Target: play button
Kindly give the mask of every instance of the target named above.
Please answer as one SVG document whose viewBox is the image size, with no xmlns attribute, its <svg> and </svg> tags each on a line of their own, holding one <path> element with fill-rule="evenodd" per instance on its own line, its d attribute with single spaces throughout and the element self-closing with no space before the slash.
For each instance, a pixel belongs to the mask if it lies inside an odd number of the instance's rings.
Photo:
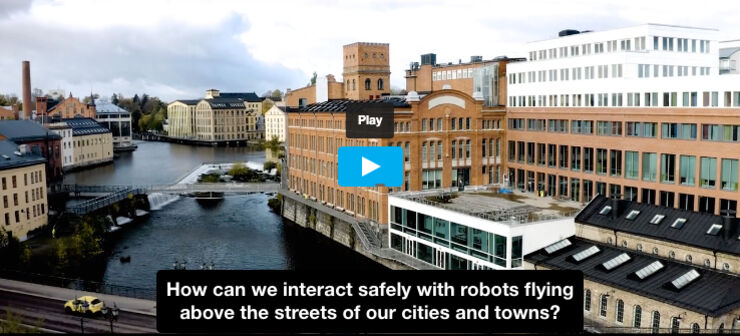
<svg viewBox="0 0 740 336">
<path fill-rule="evenodd" d="M 388 187 L 397 187 L 402 185 L 404 166 L 403 151 L 401 147 L 391 146 L 343 146 L 338 149 L 338 160 L 337 164 L 338 172 L 338 184 L 343 187 L 376 187 L 381 185 Z"/>
<path fill-rule="evenodd" d="M 362 176 L 364 176 L 380 168 L 380 165 L 377 164 L 369 160 L 364 157 L 362 157 L 362 162 L 361 166 Z"/>
</svg>

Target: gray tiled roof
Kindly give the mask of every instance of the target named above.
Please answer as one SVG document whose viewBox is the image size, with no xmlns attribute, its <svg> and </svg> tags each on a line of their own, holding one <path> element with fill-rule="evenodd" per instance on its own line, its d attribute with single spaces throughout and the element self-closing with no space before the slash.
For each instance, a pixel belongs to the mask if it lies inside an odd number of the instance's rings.
<svg viewBox="0 0 740 336">
<path fill-rule="evenodd" d="M 30 120 L 2 120 L 0 123 L 0 133 L 9 140 L 19 143 L 48 139 L 61 139 L 61 136 L 47 129 L 40 124 Z"/>
<path fill-rule="evenodd" d="M 0 170 L 27 166 L 32 165 L 45 163 L 45 159 L 39 155 L 29 153 L 21 156 L 15 154 L 19 151 L 17 143 L 7 140 L 0 140 Z"/>
<path fill-rule="evenodd" d="M 571 236 L 572 245 L 550 254 L 541 249 L 525 256 L 525 261 L 557 270 L 581 270 L 585 279 L 624 290 L 639 295 L 648 297 L 680 307 L 712 316 L 718 316 L 740 307 L 740 277 L 710 269 L 666 259 L 632 250 L 628 250 Z M 678 290 L 671 286 L 671 282 L 692 269 L 700 274 L 699 278 Z M 650 276 L 640 280 L 634 273 L 657 260 L 665 266 Z M 608 271 L 602 265 L 602 264 L 625 252 L 630 256 L 630 260 Z M 571 256 L 592 246 L 598 246 L 600 252 L 579 262 L 574 262 Z"/>
<path fill-rule="evenodd" d="M 253 92 L 220 92 L 218 98 L 234 98 L 243 100 L 249 102 L 260 102 L 264 100 L 259 97 Z"/>
<path fill-rule="evenodd" d="M 300 112 L 346 112 L 347 106 L 350 103 L 392 103 L 394 107 L 410 107 L 405 98 L 392 97 L 388 98 L 385 98 L 369 100 L 356 100 L 342 99 L 332 100 L 311 104 L 304 107 L 297 108 L 295 111 Z"/>
<path fill-rule="evenodd" d="M 73 118 L 69 119 L 63 119 L 63 121 L 67 123 L 68 126 L 72 128 L 73 132 L 73 136 L 89 135 L 94 134 L 110 133 L 111 131 L 107 128 L 103 126 L 93 119 L 89 118 Z"/>
<path fill-rule="evenodd" d="M 100 100 L 96 102 L 96 114 L 130 114 L 128 111 L 116 105 L 104 100 Z"/>
<path fill-rule="evenodd" d="M 201 99 L 192 99 L 186 100 L 180 99 L 182 100 L 175 100 L 175 102 L 180 102 L 186 105 L 197 105 L 200 100 Z"/>
<path fill-rule="evenodd" d="M 688 245 L 711 250 L 740 255 L 740 241 L 738 237 L 739 233 L 737 228 L 740 224 L 737 219 L 733 220 L 730 232 L 725 232 L 725 227 L 716 235 L 710 235 L 706 233 L 713 224 L 723 225 L 723 217 L 712 214 L 682 210 L 673 208 L 620 200 L 619 205 L 619 210 L 615 217 L 610 213 L 602 216 L 598 213 L 607 205 L 612 205 L 612 200 L 598 194 L 576 217 L 575 222 L 600 227 L 666 241 Z M 679 229 L 670 227 L 677 218 L 686 218 L 686 223 Z M 641 211 L 632 221 L 624 218 L 633 210 Z M 657 214 L 665 216 L 659 224 L 651 224 L 650 222 Z"/>
</svg>

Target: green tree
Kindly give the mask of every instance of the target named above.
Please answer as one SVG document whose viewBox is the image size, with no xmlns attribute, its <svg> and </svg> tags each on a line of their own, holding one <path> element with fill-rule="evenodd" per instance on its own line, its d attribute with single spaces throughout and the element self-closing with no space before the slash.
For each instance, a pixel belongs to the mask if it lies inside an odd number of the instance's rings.
<svg viewBox="0 0 740 336">
<path fill-rule="evenodd" d="M 265 142 L 264 145 L 265 149 L 270 149 L 273 153 L 277 153 L 280 149 L 280 142 L 277 136 L 273 135 L 271 139 L 270 140 Z"/>
<path fill-rule="evenodd" d="M 39 328 L 43 322 L 43 319 L 38 319 L 34 326 L 27 326 L 23 324 L 21 317 L 19 314 L 9 308 L 6 308 L 4 320 L 0 320 L 0 334 L 9 334 L 32 333 L 40 333 Z"/>
<path fill-rule="evenodd" d="M 149 114 L 142 114 L 140 118 L 137 123 L 139 130 L 143 132 L 148 130 L 150 125 L 151 115 Z"/>
<path fill-rule="evenodd" d="M 312 86 L 316 84 L 317 76 L 317 74 L 314 70 L 312 77 L 311 76 L 310 81 L 307 86 Z"/>
<path fill-rule="evenodd" d="M 233 164 L 231 168 L 229 169 L 228 174 L 234 177 L 247 175 L 251 172 L 250 171 L 243 163 L 239 162 L 238 162 L 234 164 Z"/>
<path fill-rule="evenodd" d="M 119 100 L 117 94 L 114 93 L 111 98 L 111 102 L 112 104 L 117 105 L 119 104 Z"/>
<path fill-rule="evenodd" d="M 265 161 L 263 167 L 266 172 L 268 172 L 272 169 L 277 167 L 277 165 L 275 162 L 271 161 Z"/>
<path fill-rule="evenodd" d="M 283 94 L 281 90 L 277 89 L 276 89 L 272 91 L 271 97 L 274 98 L 282 98 Z"/>
</svg>

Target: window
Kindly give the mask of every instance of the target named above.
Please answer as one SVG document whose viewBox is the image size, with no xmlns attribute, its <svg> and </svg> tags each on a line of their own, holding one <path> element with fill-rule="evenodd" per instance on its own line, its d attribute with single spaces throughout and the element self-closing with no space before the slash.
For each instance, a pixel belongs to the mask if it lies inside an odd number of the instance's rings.
<svg viewBox="0 0 740 336">
<path fill-rule="evenodd" d="M 618 301 L 617 299 L 616 312 L 616 322 L 621 323 L 625 322 L 624 321 L 624 301 L 620 299 Z"/>
<path fill-rule="evenodd" d="M 716 185 L 716 158 L 701 157 L 700 183 L 700 186 L 704 188 L 714 188 Z"/>
<path fill-rule="evenodd" d="M 641 307 L 642 306 L 636 305 L 634 309 L 633 320 L 633 327 L 636 328 L 640 328 L 641 326 L 641 315 L 642 311 Z"/>
<path fill-rule="evenodd" d="M 738 191 L 738 159 L 722 159 L 721 182 L 721 187 L 723 190 Z"/>
<path fill-rule="evenodd" d="M 625 178 L 632 179 L 638 179 L 639 175 L 639 153 L 635 151 L 625 151 Z"/>
<path fill-rule="evenodd" d="M 690 156 L 680 155 L 680 184 L 685 185 L 689 185 L 693 186 L 695 182 L 694 183 L 695 177 L 695 156 Z"/>
<path fill-rule="evenodd" d="M 687 221 L 687 219 L 685 218 L 677 218 L 671 225 L 671 227 L 679 230 L 684 226 Z"/>
<path fill-rule="evenodd" d="M 700 327 L 698 323 L 693 323 L 692 326 L 691 331 L 692 329 L 692 333 L 699 333 L 700 331 Z"/>
<path fill-rule="evenodd" d="M 596 152 L 596 173 L 599 174 L 606 175 L 608 167 L 607 150 L 605 149 L 597 149 Z"/>
<path fill-rule="evenodd" d="M 712 141 L 733 142 L 738 142 L 740 139 L 740 126 L 736 125 L 726 125 L 706 124 L 702 124 L 702 140 Z"/>
<path fill-rule="evenodd" d="M 658 225 L 665 217 L 666 216 L 661 214 L 657 214 L 650 220 L 650 224 Z"/>
<path fill-rule="evenodd" d="M 642 175 L 643 173 L 642 179 L 645 181 L 655 181 L 657 173 L 657 153 L 643 153 L 643 159 L 642 157 L 643 165 L 643 170 Z"/>
<path fill-rule="evenodd" d="M 658 333 L 660 329 L 660 313 L 657 311 L 653 311 L 652 318 L 652 332 L 654 333 Z"/>
<path fill-rule="evenodd" d="M 640 213 L 641 212 L 637 210 L 633 210 L 628 213 L 628 214 L 625 218 L 628 220 L 634 220 Z"/>
<path fill-rule="evenodd" d="M 707 230 L 706 234 L 709 235 L 717 236 L 721 230 L 722 229 L 722 225 L 718 224 L 712 224 L 712 226 Z"/>
<path fill-rule="evenodd" d="M 384 90 L 384 83 L 383 79 L 378 79 L 377 82 L 377 86 L 378 90 Z"/>
<path fill-rule="evenodd" d="M 591 308 L 591 292 L 588 288 L 585 292 L 584 297 L 584 310 L 588 312 L 590 312 Z"/>
<path fill-rule="evenodd" d="M 365 81 L 365 90 L 370 90 L 371 88 L 371 81 L 368 77 Z"/>
<path fill-rule="evenodd" d="M 662 138 L 667 139 L 696 140 L 697 133 L 696 124 L 662 123 Z"/>
<path fill-rule="evenodd" d="M 666 183 L 675 183 L 675 154 L 661 154 L 661 182 Z"/>
<path fill-rule="evenodd" d="M 622 152 L 619 150 L 610 150 L 610 172 L 611 176 L 621 176 L 622 164 Z"/>
<path fill-rule="evenodd" d="M 671 333 L 678 333 L 680 324 L 678 317 L 674 317 L 676 316 L 672 317 L 671 326 Z"/>
<path fill-rule="evenodd" d="M 606 317 L 607 315 L 608 296 L 606 294 L 602 294 L 601 296 L 600 303 L 600 310 L 599 315 L 602 317 Z"/>
</svg>

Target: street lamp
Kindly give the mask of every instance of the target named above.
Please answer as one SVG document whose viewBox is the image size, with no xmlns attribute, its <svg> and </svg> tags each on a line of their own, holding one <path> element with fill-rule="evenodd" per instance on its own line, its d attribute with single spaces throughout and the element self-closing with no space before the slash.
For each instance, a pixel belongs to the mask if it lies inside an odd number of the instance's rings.
<svg viewBox="0 0 740 336">
<path fill-rule="evenodd" d="M 111 333 L 114 333 L 113 324 L 114 326 L 114 321 L 117 321 L 119 312 L 119 308 L 117 308 L 117 306 L 114 302 L 114 307 L 110 308 L 106 306 L 104 306 L 101 310 L 102 314 L 105 319 L 109 321 L 110 325 L 110 329 Z"/>
</svg>

